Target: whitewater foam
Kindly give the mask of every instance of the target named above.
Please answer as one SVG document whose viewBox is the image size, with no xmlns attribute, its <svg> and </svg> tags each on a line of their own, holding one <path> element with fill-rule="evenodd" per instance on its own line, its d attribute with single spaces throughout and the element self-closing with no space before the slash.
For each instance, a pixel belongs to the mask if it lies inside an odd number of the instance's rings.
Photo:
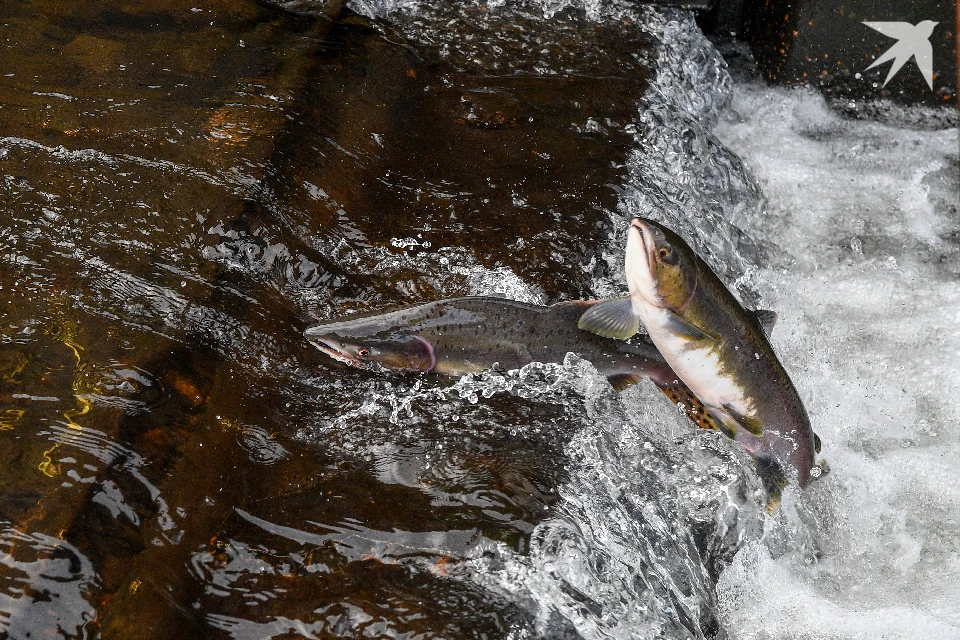
<svg viewBox="0 0 960 640">
<path fill-rule="evenodd" d="M 781 314 L 772 341 L 803 396 L 832 472 L 811 486 L 794 512 L 780 515 L 765 541 L 742 550 L 717 586 L 722 617 L 733 638 L 960 638 L 960 552 L 955 541 L 960 540 L 960 435 L 955 428 L 960 413 L 953 395 L 960 386 L 960 289 L 957 235 L 960 225 L 960 163 L 957 130 L 918 130 L 844 118 L 830 110 L 819 95 L 809 90 L 785 90 L 744 83 L 736 85 L 731 115 L 716 126 L 713 133 L 742 159 L 769 198 L 766 210 L 748 218 L 744 227 L 767 247 L 770 262 L 755 275 L 764 303 Z"/>
</svg>

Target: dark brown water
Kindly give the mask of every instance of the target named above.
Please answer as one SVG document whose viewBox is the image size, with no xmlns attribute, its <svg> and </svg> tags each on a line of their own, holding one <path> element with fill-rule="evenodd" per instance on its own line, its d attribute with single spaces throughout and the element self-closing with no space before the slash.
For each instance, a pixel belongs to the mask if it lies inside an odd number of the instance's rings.
<svg viewBox="0 0 960 640">
<path fill-rule="evenodd" d="M 472 638 L 575 637 L 627 614 L 602 605 L 573 579 L 550 582 L 551 567 L 526 560 L 532 545 L 561 555 L 578 539 L 538 525 L 560 513 L 592 531 L 576 506 L 556 507 L 573 472 L 581 486 L 611 481 L 570 460 L 570 439 L 584 438 L 582 450 L 635 451 L 636 482 L 611 492 L 634 518 L 636 546 L 653 545 L 633 566 L 622 602 L 646 602 L 637 615 L 651 634 L 704 638 L 715 629 L 706 556 L 713 532 L 676 531 L 677 512 L 643 498 L 676 493 L 660 483 L 664 452 L 637 441 L 584 437 L 584 425 L 633 424 L 637 416 L 597 419 L 615 400 L 553 369 L 530 371 L 514 386 L 485 382 L 392 379 L 347 369 L 311 348 L 301 336 L 308 324 L 352 311 L 480 292 L 547 302 L 598 295 L 597 282 L 615 282 L 621 257 L 609 255 L 619 193 L 659 41 L 634 16 L 592 18 L 581 10 L 492 12 L 486 8 L 427 10 L 384 24 L 323 4 L 320 17 L 287 13 L 253 2 L 222 1 L 201 3 L 5 3 L 0 10 L 0 371 L 0 627 L 9 638 L 416 637 Z M 590 559 L 590 574 L 605 575 L 612 557 Z"/>
</svg>

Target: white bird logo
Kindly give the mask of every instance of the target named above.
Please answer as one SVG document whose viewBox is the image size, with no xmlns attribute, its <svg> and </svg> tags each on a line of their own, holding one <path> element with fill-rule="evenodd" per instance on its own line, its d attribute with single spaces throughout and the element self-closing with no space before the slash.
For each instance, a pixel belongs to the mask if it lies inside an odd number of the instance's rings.
<svg viewBox="0 0 960 640">
<path fill-rule="evenodd" d="M 887 36 L 898 39 L 896 43 L 874 61 L 867 69 L 871 69 L 892 59 L 894 61 L 883 84 L 884 87 L 912 56 L 915 59 L 917 66 L 931 90 L 933 89 L 932 46 L 929 40 L 933 30 L 939 23 L 928 20 L 924 20 L 915 25 L 905 22 L 863 22 L 863 24 Z"/>
</svg>

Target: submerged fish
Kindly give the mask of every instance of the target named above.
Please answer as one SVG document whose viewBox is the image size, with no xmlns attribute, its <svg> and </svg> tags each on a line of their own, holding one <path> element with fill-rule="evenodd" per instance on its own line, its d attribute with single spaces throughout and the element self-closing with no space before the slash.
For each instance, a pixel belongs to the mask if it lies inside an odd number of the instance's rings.
<svg viewBox="0 0 960 640">
<path fill-rule="evenodd" d="M 496 364 L 505 369 L 515 369 L 533 362 L 562 363 L 567 352 L 573 352 L 592 363 L 619 391 L 647 376 L 698 424 L 711 428 L 706 410 L 674 373 L 653 344 L 644 336 L 637 336 L 629 342 L 607 339 L 578 329 L 577 323 L 584 311 L 600 301 L 570 301 L 544 307 L 500 298 L 466 297 L 437 301 L 388 312 L 361 316 L 308 328 L 304 336 L 320 350 L 339 361 L 360 368 L 434 373 L 457 376 L 489 369 Z"/>
<path fill-rule="evenodd" d="M 687 387 L 701 400 L 724 433 L 735 439 L 752 454 L 773 501 L 777 500 L 784 481 L 782 471 L 792 466 L 801 487 L 809 481 L 818 443 L 799 395 L 766 338 L 776 319 L 774 312 L 746 310 L 706 265 L 677 234 L 659 224 L 636 218 L 630 227 L 626 255 L 626 275 L 631 296 L 604 302 L 587 309 L 578 326 L 602 336 L 624 339 L 635 334 L 642 322 L 654 344 Z"/>
</svg>

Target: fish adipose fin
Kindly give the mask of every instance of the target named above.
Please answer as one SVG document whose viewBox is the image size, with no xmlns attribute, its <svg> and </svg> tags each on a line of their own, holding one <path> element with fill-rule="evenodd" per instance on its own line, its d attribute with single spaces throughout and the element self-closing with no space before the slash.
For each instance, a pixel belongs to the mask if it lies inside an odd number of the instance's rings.
<svg viewBox="0 0 960 640">
<path fill-rule="evenodd" d="M 641 380 L 643 376 L 636 374 L 616 374 L 608 377 L 608 380 L 615 390 L 622 391 L 628 387 L 637 383 Z"/>
<path fill-rule="evenodd" d="M 581 329 L 604 337 L 624 340 L 639 332 L 639 317 L 634 313 L 630 297 L 626 296 L 593 305 L 581 316 L 577 326 Z"/>
<path fill-rule="evenodd" d="M 765 334 L 769 338 L 778 320 L 778 315 L 775 311 L 769 310 L 759 309 L 753 312 Z"/>
<path fill-rule="evenodd" d="M 722 339 L 720 335 L 700 328 L 686 320 L 672 311 L 668 311 L 669 319 L 668 329 L 673 333 L 693 341 L 707 341 L 720 342 Z"/>
<path fill-rule="evenodd" d="M 722 407 L 738 424 L 751 433 L 759 437 L 762 435 L 762 425 L 758 419 L 744 415 L 735 410 L 730 404 L 723 404 Z"/>
</svg>

